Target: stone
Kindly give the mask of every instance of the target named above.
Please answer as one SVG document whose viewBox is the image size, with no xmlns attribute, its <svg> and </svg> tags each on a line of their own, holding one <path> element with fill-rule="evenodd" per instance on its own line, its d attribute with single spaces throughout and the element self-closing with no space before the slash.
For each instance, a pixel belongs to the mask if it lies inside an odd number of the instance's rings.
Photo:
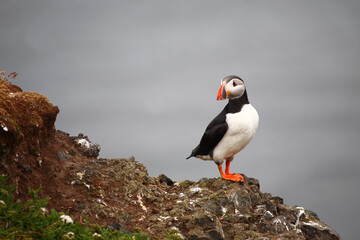
<svg viewBox="0 0 360 240">
<path fill-rule="evenodd" d="M 109 223 L 105 226 L 111 229 L 113 231 L 115 231 L 122 230 L 120 231 L 128 234 L 131 234 L 131 232 L 127 230 L 126 226 L 123 224 L 119 222 L 113 222 Z"/>
<path fill-rule="evenodd" d="M 306 222 L 302 222 L 301 225 L 301 230 L 304 234 L 307 239 L 318 239 L 335 240 L 339 240 L 340 236 L 331 228 L 324 223 L 323 223 L 319 221 L 310 221 Z"/>
<path fill-rule="evenodd" d="M 203 228 L 204 230 L 208 230 L 216 228 L 215 227 L 214 221 L 211 217 L 204 215 L 196 219 L 197 224 Z"/>
<path fill-rule="evenodd" d="M 59 160 L 69 160 L 69 156 L 68 155 L 64 150 L 61 150 L 59 151 L 57 156 Z"/>
<path fill-rule="evenodd" d="M 90 158 L 94 157 L 94 158 L 98 157 L 99 153 L 101 149 L 100 145 L 95 143 L 95 144 L 90 141 L 87 136 L 83 136 L 85 135 L 81 133 L 79 133 L 77 137 L 72 137 L 76 143 L 79 151 L 83 153 L 86 156 Z"/>
<path fill-rule="evenodd" d="M 69 152 L 69 155 L 75 155 L 76 153 L 77 152 L 73 149 L 72 148 Z"/>
<path fill-rule="evenodd" d="M 32 173 L 32 170 L 30 166 L 24 166 L 21 171 L 24 173 Z"/>
<path fill-rule="evenodd" d="M 188 239 L 191 240 L 205 240 L 212 239 L 208 235 L 204 233 L 204 231 L 198 228 L 194 228 L 190 230 L 188 234 Z"/>
<path fill-rule="evenodd" d="M 174 183 L 171 179 L 164 174 L 160 174 L 158 177 L 158 178 L 160 182 L 161 183 L 165 183 L 169 186 L 172 186 Z"/>
</svg>

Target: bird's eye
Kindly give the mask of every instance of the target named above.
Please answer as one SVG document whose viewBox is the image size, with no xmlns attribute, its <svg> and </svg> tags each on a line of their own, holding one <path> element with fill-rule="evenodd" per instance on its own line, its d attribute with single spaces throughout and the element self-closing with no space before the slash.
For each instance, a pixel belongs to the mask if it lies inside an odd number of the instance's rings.
<svg viewBox="0 0 360 240">
<path fill-rule="evenodd" d="M 234 80 L 233 83 L 233 87 L 237 86 L 237 84 Z"/>
</svg>

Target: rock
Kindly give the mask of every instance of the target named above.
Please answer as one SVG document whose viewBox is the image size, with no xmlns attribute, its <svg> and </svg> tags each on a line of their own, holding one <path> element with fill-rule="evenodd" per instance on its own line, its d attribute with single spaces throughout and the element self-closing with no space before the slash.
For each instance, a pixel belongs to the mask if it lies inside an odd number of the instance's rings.
<svg viewBox="0 0 360 240">
<path fill-rule="evenodd" d="M 127 230 L 126 226 L 123 224 L 119 222 L 111 222 L 113 223 L 109 223 L 105 226 L 108 227 L 113 231 L 115 231 L 122 230 L 120 231 L 128 234 L 131 234 L 131 232 Z"/>
<path fill-rule="evenodd" d="M 69 152 L 70 155 L 75 155 L 76 153 L 77 152 L 73 149 L 72 148 Z"/>
<path fill-rule="evenodd" d="M 197 225 L 198 225 L 203 228 L 202 229 L 206 231 L 206 230 L 210 230 L 215 228 L 215 226 L 213 218 L 212 218 L 208 215 L 203 215 L 195 219 Z"/>
<path fill-rule="evenodd" d="M 77 145 L 79 150 L 86 156 L 90 158 L 93 157 L 97 158 L 101 149 L 100 145 L 95 143 L 95 144 L 90 141 L 87 136 L 83 136 L 85 135 L 81 133 L 79 133 L 77 137 L 73 137 L 73 138 Z"/>
<path fill-rule="evenodd" d="M 252 186 L 256 187 L 255 190 L 255 191 L 260 190 L 260 187 L 259 180 L 252 178 L 248 178 L 247 180 L 249 185 Z"/>
<path fill-rule="evenodd" d="M 32 169 L 28 166 L 24 166 L 21 171 L 24 173 L 31 173 L 32 171 Z"/>
<path fill-rule="evenodd" d="M 172 180 L 165 175 L 164 174 L 160 174 L 158 177 L 158 178 L 160 182 L 161 183 L 165 183 L 169 186 L 172 186 L 174 183 Z"/>
<path fill-rule="evenodd" d="M 189 234 L 189 239 L 192 240 L 206 240 L 211 239 L 209 235 L 208 237 L 203 231 L 198 228 L 195 228 L 190 230 L 188 236 Z"/>
<path fill-rule="evenodd" d="M 209 239 L 216 240 L 220 240 L 225 238 L 221 235 L 221 233 L 215 230 L 211 230 L 207 232 L 207 234 L 209 237 Z"/>
<path fill-rule="evenodd" d="M 57 155 L 59 160 L 69 160 L 69 156 L 68 155 L 64 150 L 60 150 L 58 153 L 58 155 Z"/>
<path fill-rule="evenodd" d="M 21 88 L 12 84 L 6 79 L 5 75 L 1 72 L 0 77 L 0 155 L 0 159 L 4 159 L 8 157 L 21 149 L 25 150 L 34 155 L 38 155 L 39 151 L 39 148 L 47 144 L 47 139 L 55 134 L 55 130 L 54 122 L 59 111 L 58 107 L 52 105 L 46 97 L 40 94 L 32 92 L 23 92 Z"/>
<path fill-rule="evenodd" d="M 304 234 L 307 239 L 320 239 L 339 240 L 340 236 L 336 233 L 336 231 L 328 226 L 324 223 L 318 220 L 318 221 L 304 221 L 300 223 L 300 228 L 301 230 Z"/>
</svg>

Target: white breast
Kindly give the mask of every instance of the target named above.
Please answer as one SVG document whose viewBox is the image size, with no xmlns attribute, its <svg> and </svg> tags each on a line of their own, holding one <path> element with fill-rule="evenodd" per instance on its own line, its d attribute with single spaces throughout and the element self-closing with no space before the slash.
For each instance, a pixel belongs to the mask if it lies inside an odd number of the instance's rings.
<svg viewBox="0 0 360 240">
<path fill-rule="evenodd" d="M 236 113 L 228 113 L 226 116 L 226 121 L 228 125 L 228 129 L 226 133 L 222 139 L 215 148 L 213 152 L 213 158 L 216 163 L 221 164 L 224 159 L 233 157 L 237 153 L 243 149 L 250 141 L 253 137 L 255 133 L 258 126 L 259 121 L 259 117 L 257 112 L 254 107 L 250 104 L 245 104 L 242 108 L 240 112 Z"/>
</svg>

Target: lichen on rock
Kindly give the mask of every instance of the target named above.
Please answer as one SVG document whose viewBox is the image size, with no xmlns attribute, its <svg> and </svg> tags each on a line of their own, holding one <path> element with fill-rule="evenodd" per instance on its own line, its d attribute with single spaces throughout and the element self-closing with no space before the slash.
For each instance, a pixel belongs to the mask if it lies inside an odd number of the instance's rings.
<svg viewBox="0 0 360 240">
<path fill-rule="evenodd" d="M 313 212 L 304 209 L 300 207 L 293 207 L 285 205 L 280 197 L 274 197 L 270 194 L 261 192 L 258 180 L 245 177 L 245 183 L 236 183 L 219 178 L 205 179 L 195 182 L 187 180 L 176 182 L 170 186 L 164 181 L 165 177 L 154 178 L 147 175 L 146 167 L 132 159 L 119 159 L 109 161 L 112 168 L 105 170 L 115 178 L 119 179 L 124 186 L 124 199 L 138 209 L 139 216 L 130 216 L 141 225 L 147 226 L 145 230 L 152 236 L 158 236 L 168 228 L 174 226 L 178 227 L 181 235 L 188 239 L 254 239 L 258 238 L 279 239 L 311 239 L 315 236 L 321 236 L 323 240 L 332 237 L 339 240 L 339 236 L 324 225 Z M 116 169 L 116 174 L 112 170 Z M 143 181 L 145 177 L 147 181 Z"/>
</svg>

